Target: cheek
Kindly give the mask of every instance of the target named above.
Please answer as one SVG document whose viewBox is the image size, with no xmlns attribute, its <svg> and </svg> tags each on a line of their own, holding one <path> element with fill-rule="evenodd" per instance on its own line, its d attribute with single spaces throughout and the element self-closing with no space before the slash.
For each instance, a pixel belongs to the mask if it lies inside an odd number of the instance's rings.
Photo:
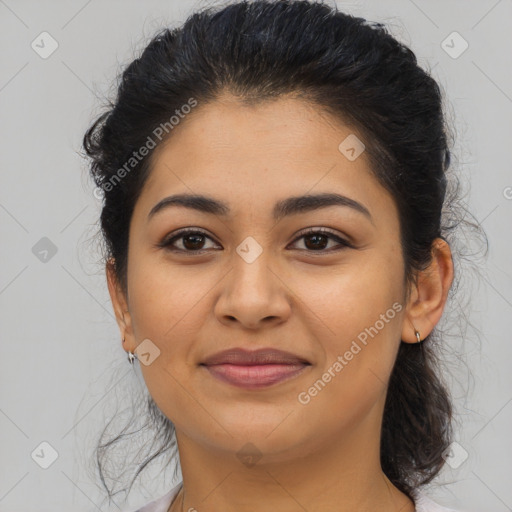
<svg viewBox="0 0 512 512">
<path fill-rule="evenodd" d="M 193 423 L 192 418 L 185 419 L 186 415 L 182 413 L 175 418 L 176 411 L 193 410 L 198 415 L 197 405 L 186 390 L 190 377 L 190 369 L 187 363 L 191 358 L 194 345 L 191 341 L 198 338 L 204 322 L 202 320 L 208 313 L 206 309 L 207 299 L 205 295 L 218 279 L 213 280 L 209 283 L 205 274 L 201 275 L 192 266 L 178 270 L 167 263 L 149 263 L 149 257 L 144 263 L 134 261 L 129 283 L 131 296 L 130 304 L 133 329 L 137 344 L 148 338 L 158 347 L 159 355 L 150 365 L 139 364 L 148 390 L 153 399 L 166 416 L 179 425 L 181 421 Z"/>
<path fill-rule="evenodd" d="M 147 255 L 143 257 L 135 255 L 131 261 L 128 280 L 131 313 L 134 332 L 138 341 L 147 338 L 158 340 L 167 345 L 170 338 L 183 336 L 183 329 L 201 309 L 201 300 L 213 286 L 215 281 L 208 271 L 199 272 L 197 267 L 191 265 L 179 267 L 166 261 L 164 256 Z"/>
<path fill-rule="evenodd" d="M 318 371 L 325 376 L 322 380 L 328 381 L 333 394 L 330 398 L 337 400 L 344 397 L 351 402 L 366 394 L 380 393 L 389 377 L 400 341 L 402 311 L 404 306 L 400 301 L 402 288 L 400 263 L 389 254 L 387 258 L 378 258 L 376 250 L 373 254 L 368 253 L 352 267 L 339 268 L 328 277 L 304 280 L 300 295 L 306 298 L 303 312 L 311 335 L 319 341 L 318 349 L 322 352 Z"/>
<path fill-rule="evenodd" d="M 347 340 L 355 337 L 367 327 L 371 326 L 402 296 L 400 263 L 390 253 L 385 258 L 378 249 L 372 249 L 362 253 L 352 255 L 338 266 L 311 268 L 307 270 L 301 269 L 285 276 L 285 280 L 300 300 L 296 303 L 302 308 L 301 314 L 311 326 L 315 319 L 321 330 L 334 340 Z M 394 309 L 391 314 L 396 317 Z"/>
<path fill-rule="evenodd" d="M 128 271 L 128 294 L 132 327 L 137 345 L 148 339 L 158 347 L 158 355 L 148 366 L 140 362 L 139 366 L 149 393 L 162 412 L 175 423 L 179 424 L 180 420 L 193 423 L 182 411 L 193 411 L 197 416 L 198 412 L 197 404 L 186 390 L 190 379 L 188 373 L 190 369 L 183 363 L 188 359 L 189 343 L 183 342 L 195 338 L 203 322 L 197 322 L 197 315 L 204 314 L 204 302 L 200 300 L 207 293 L 206 275 L 199 275 L 192 266 L 180 268 L 170 264 L 162 254 L 155 255 L 141 249 L 142 241 L 130 248 Z M 176 418 L 176 411 L 181 411 Z M 131 241 L 137 240 L 132 236 Z"/>
<path fill-rule="evenodd" d="M 323 353 L 315 373 L 301 390 L 300 403 L 305 405 L 304 422 L 316 414 L 322 415 L 325 411 L 329 410 L 328 424 L 335 429 L 357 423 L 378 403 L 383 404 L 388 381 L 392 370 L 400 340 L 399 318 L 401 307 L 400 302 L 388 300 L 375 289 L 365 293 L 355 293 L 349 297 L 340 294 L 325 302 L 334 305 L 325 312 L 324 321 L 328 323 L 330 332 L 326 335 L 326 329 L 321 327 L 319 331 L 312 330 L 312 336 L 321 341 L 319 348 Z"/>
</svg>

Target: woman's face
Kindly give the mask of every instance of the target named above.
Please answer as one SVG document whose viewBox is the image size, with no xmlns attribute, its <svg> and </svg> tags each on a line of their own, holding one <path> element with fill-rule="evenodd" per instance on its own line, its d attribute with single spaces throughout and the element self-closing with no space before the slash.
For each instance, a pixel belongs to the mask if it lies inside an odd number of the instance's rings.
<svg viewBox="0 0 512 512">
<path fill-rule="evenodd" d="M 379 427 L 388 379 L 400 344 L 403 327 L 412 330 L 404 317 L 403 259 L 401 251 L 398 213 L 393 200 L 370 173 L 367 156 L 353 137 L 363 137 L 300 100 L 287 98 L 247 108 L 226 95 L 215 103 L 197 107 L 155 154 L 154 167 L 134 209 L 129 235 L 126 349 L 134 350 L 144 339 L 144 350 L 137 350 L 145 382 L 158 407 L 175 424 L 177 432 L 200 445 L 231 455 L 250 442 L 269 459 L 282 460 L 311 452 L 346 435 L 352 437 Z M 233 348 L 251 350 L 271 348 L 290 352 L 311 363 L 293 377 L 252 390 L 220 379 L 200 363 L 219 351 Z M 201 195 L 225 205 L 225 211 L 214 213 L 176 204 L 149 213 L 162 199 L 177 195 Z M 308 208 L 281 208 L 279 218 L 274 218 L 275 208 L 292 198 L 333 193 L 348 198 L 345 204 L 306 203 Z M 180 229 L 203 232 L 175 239 L 164 246 Z M 302 235 L 306 228 L 323 229 L 329 233 Z"/>
</svg>

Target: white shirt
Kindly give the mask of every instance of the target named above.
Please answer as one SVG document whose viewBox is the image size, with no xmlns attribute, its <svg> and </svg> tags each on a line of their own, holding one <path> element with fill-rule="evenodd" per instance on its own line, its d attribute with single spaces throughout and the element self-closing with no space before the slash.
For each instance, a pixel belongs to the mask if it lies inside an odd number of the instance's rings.
<svg viewBox="0 0 512 512">
<path fill-rule="evenodd" d="M 148 503 L 141 508 L 131 511 L 124 511 L 127 512 L 166 512 L 181 488 L 183 482 L 180 482 L 166 494 Z M 415 494 L 415 500 L 416 512 L 458 512 L 453 509 L 446 508 L 437 504 L 425 495 L 419 492 Z"/>
</svg>

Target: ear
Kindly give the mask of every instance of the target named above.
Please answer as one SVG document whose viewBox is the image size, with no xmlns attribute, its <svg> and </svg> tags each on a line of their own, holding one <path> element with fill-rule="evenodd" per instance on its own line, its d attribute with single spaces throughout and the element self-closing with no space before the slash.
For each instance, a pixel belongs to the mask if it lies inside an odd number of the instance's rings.
<svg viewBox="0 0 512 512">
<path fill-rule="evenodd" d="M 121 338 L 124 338 L 123 349 L 126 351 L 130 350 L 133 352 L 136 346 L 133 334 L 131 318 L 129 312 L 127 299 L 118 281 L 115 271 L 115 260 L 111 258 L 106 262 L 106 275 L 108 288 L 117 322 L 121 333 Z"/>
<path fill-rule="evenodd" d="M 404 343 L 417 343 L 415 330 L 419 331 L 421 341 L 430 333 L 441 318 L 452 282 L 454 273 L 451 251 L 448 243 L 440 238 L 436 238 L 432 246 L 432 261 L 428 268 L 418 273 L 416 285 L 412 291 L 406 307 L 405 318 L 401 338 Z"/>
</svg>

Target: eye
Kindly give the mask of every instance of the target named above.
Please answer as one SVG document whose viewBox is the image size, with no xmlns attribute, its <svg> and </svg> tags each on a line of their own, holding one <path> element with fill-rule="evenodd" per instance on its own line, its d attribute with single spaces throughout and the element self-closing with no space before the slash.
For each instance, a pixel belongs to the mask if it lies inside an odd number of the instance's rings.
<svg viewBox="0 0 512 512">
<path fill-rule="evenodd" d="M 183 229 L 169 238 L 164 239 L 158 246 L 171 251 L 180 252 L 186 252 L 193 253 L 191 252 L 202 253 L 204 250 L 204 240 L 207 239 L 213 240 L 204 232 L 197 229 Z M 181 247 L 175 247 L 175 241 L 180 241 Z"/>
<path fill-rule="evenodd" d="M 305 244 L 307 252 L 328 252 L 339 251 L 346 247 L 353 247 L 353 245 L 329 230 L 324 228 L 310 228 L 303 232 L 295 239 L 293 243 L 297 242 L 298 240 L 305 239 Z M 328 244 L 329 239 L 337 242 L 338 248 L 331 248 L 326 250 L 326 244 Z M 310 243 L 307 242 L 309 239 Z"/>
<path fill-rule="evenodd" d="M 209 250 L 218 250 L 222 248 L 207 234 L 203 231 L 198 229 L 183 229 L 171 235 L 158 244 L 158 247 L 171 251 L 186 253 L 197 253 L 201 254 Z M 331 231 L 325 228 L 310 228 L 301 233 L 291 244 L 297 244 L 301 239 L 304 247 L 298 247 L 299 250 L 304 250 L 308 252 L 329 252 L 338 251 L 346 247 L 354 247 L 350 243 Z M 214 243 L 208 246 L 208 240 Z"/>
</svg>

